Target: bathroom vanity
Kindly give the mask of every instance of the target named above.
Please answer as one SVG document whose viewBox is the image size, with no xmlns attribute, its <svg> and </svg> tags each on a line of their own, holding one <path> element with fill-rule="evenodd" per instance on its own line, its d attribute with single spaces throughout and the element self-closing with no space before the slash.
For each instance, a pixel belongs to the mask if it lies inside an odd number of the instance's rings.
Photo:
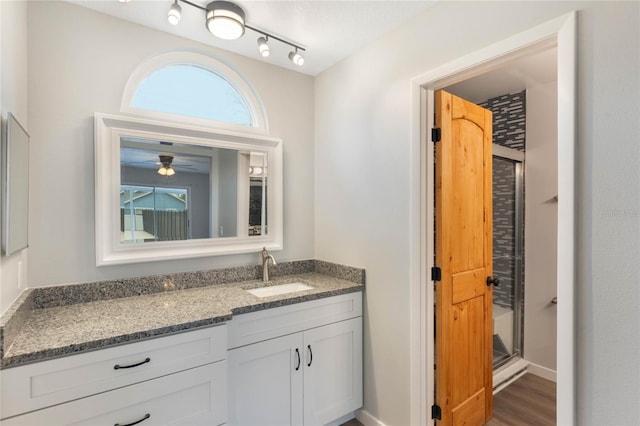
<svg viewBox="0 0 640 426">
<path fill-rule="evenodd" d="M 362 284 L 312 272 L 277 279 L 267 285 L 255 280 L 218 284 L 131 297 L 123 297 L 30 310 L 22 319 L 24 323 L 10 346 L 5 344 L 1 375 L 2 425 L 110 425 L 157 424 L 190 425 L 250 424 L 309 425 L 329 424 L 357 410 L 362 404 Z M 284 293 L 257 297 L 247 290 L 304 283 L 312 288 Z"/>
</svg>

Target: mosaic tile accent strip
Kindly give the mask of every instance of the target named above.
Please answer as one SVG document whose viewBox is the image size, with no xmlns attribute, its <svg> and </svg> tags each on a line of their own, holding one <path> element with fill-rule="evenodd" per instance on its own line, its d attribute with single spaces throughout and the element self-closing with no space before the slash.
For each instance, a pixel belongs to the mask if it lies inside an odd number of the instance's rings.
<svg viewBox="0 0 640 426">
<path fill-rule="evenodd" d="M 477 104 L 492 111 L 493 113 L 493 143 L 499 145 L 519 150 L 524 152 L 526 147 L 526 91 L 524 90 L 518 93 L 499 96 Z"/>
</svg>

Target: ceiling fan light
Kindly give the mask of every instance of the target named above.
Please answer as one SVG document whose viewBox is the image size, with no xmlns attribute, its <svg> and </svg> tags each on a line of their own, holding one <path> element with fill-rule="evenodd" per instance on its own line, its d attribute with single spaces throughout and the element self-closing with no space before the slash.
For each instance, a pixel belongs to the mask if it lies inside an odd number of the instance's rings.
<svg viewBox="0 0 640 426">
<path fill-rule="evenodd" d="M 172 176 L 176 174 L 175 169 L 172 167 L 170 167 L 166 169 L 166 176 Z"/>
<path fill-rule="evenodd" d="M 206 25 L 208 30 L 214 35 L 219 38 L 227 40 L 233 40 L 243 36 L 245 29 L 245 13 L 239 6 L 231 2 L 218 0 L 210 3 L 206 6 L 207 11 L 206 16 Z"/>
<path fill-rule="evenodd" d="M 157 173 L 163 176 L 165 176 L 167 175 L 167 171 L 168 169 L 163 166 L 164 167 L 160 167 L 157 171 Z"/>
<path fill-rule="evenodd" d="M 264 37 L 260 37 L 259 39 L 258 37 L 258 43 L 259 53 L 264 57 L 268 57 L 270 53 L 270 48 L 268 44 L 268 39 Z"/>
<path fill-rule="evenodd" d="M 180 5 L 178 4 L 178 0 L 174 0 L 176 1 L 172 4 L 168 13 L 168 22 L 172 25 L 176 25 L 180 22 L 182 9 Z"/>
</svg>

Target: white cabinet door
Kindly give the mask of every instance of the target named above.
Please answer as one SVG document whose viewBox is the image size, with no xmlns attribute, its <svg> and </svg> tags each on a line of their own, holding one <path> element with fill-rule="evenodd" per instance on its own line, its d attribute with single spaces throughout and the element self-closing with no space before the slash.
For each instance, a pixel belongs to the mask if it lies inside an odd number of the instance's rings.
<svg viewBox="0 0 640 426">
<path fill-rule="evenodd" d="M 229 378 L 229 398 L 228 421 L 229 425 L 248 426 L 268 426 L 301 425 L 303 420 L 302 409 L 303 364 L 302 341 L 302 333 L 290 335 L 230 350 L 227 355 Z"/>
<path fill-rule="evenodd" d="M 157 426 L 161 425 L 184 426 L 221 425 L 226 421 L 226 369 L 225 360 L 214 363 L 85 398 L 11 418 L 2 421 L 2 426 L 57 426 L 62 425 L 85 426 L 106 426 L 136 424 L 143 426 Z"/>
<path fill-rule="evenodd" d="M 354 411 L 362 406 L 362 318 L 356 318 L 336 323 L 310 330 L 304 332 L 304 426 L 324 425 L 346 414 Z"/>
</svg>

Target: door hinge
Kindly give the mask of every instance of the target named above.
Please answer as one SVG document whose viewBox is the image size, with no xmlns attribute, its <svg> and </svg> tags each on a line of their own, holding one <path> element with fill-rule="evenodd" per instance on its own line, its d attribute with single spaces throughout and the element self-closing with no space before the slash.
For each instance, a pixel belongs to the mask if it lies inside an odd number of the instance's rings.
<svg viewBox="0 0 640 426">
<path fill-rule="evenodd" d="M 442 418 L 442 413 L 441 408 L 438 404 L 434 405 L 431 408 L 432 419 L 439 420 L 443 419 Z"/>
<path fill-rule="evenodd" d="M 432 132 L 431 139 L 432 137 L 432 142 L 439 142 L 441 139 L 441 129 L 439 128 L 432 128 Z"/>
<path fill-rule="evenodd" d="M 441 268 L 437 267 L 432 267 L 431 270 L 431 280 L 434 281 L 441 281 Z"/>
</svg>

